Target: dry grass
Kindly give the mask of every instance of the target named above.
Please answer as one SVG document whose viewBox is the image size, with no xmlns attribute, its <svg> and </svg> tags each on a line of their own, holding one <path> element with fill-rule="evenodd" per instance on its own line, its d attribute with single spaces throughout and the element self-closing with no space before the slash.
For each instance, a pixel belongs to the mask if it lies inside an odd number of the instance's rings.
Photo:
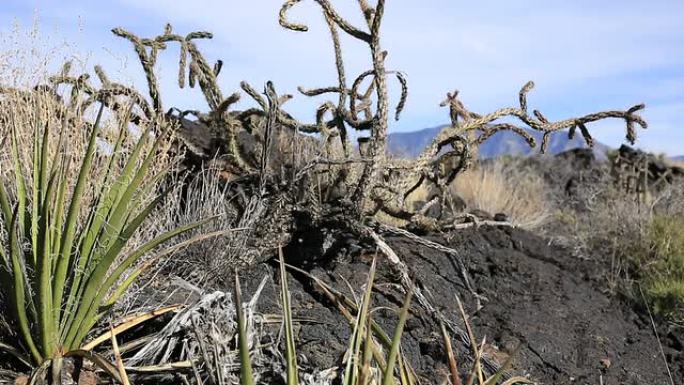
<svg viewBox="0 0 684 385">
<path fill-rule="evenodd" d="M 522 228 L 531 229 L 540 227 L 550 219 L 553 211 L 553 206 L 548 197 L 549 188 L 541 176 L 528 169 L 524 169 L 518 165 L 516 161 L 506 162 L 498 160 L 491 163 L 480 164 L 458 176 L 451 187 L 453 192 L 465 202 L 467 210 L 482 210 L 493 215 L 499 213 L 503 213 L 507 215 L 511 223 Z"/>
</svg>

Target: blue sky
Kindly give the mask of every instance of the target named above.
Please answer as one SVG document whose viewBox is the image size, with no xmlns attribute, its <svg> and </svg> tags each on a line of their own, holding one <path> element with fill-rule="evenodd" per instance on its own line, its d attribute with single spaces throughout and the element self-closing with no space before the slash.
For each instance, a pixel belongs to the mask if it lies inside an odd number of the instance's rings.
<svg viewBox="0 0 684 385">
<path fill-rule="evenodd" d="M 491 0 L 481 1 L 449 0 L 388 0 L 382 45 L 389 51 L 388 66 L 405 72 L 409 77 L 410 96 L 402 120 L 391 124 L 391 131 L 407 131 L 447 123 L 449 113 L 438 106 L 448 91 L 459 88 L 463 102 L 478 113 L 516 104 L 518 89 L 529 79 L 538 85 L 530 97 L 530 104 L 554 120 L 607 109 L 622 109 L 645 101 L 650 129 L 639 133 L 639 147 L 672 155 L 684 154 L 684 29 L 684 0 L 602 0 Z M 14 20 L 28 29 L 36 19 L 42 35 L 54 42 L 66 41 L 85 58 L 88 66 L 101 63 L 113 77 L 143 85 L 144 78 L 128 42 L 113 36 L 108 30 L 119 25 L 143 36 L 154 36 L 169 21 L 181 35 L 193 30 L 210 30 L 216 37 L 200 45 L 209 58 L 225 60 L 220 82 L 226 94 L 238 90 L 239 81 L 247 80 L 259 89 L 267 80 L 273 80 L 280 92 L 296 93 L 296 86 L 315 87 L 335 84 L 334 64 L 327 30 L 315 1 L 305 0 L 292 14 L 292 18 L 310 25 L 310 33 L 287 32 L 278 26 L 277 16 L 282 0 L 220 1 L 115 0 L 104 2 L 65 0 L 22 1 L 4 0 L 0 6 L 0 31 L 10 32 Z M 168 50 L 159 61 L 165 107 L 204 108 L 200 94 L 176 88 L 177 50 Z M 367 48 L 346 38 L 343 42 L 350 74 L 360 73 L 369 67 Z M 623 125 L 617 120 L 594 125 L 593 132 L 598 140 L 616 147 L 624 138 Z M 298 95 L 286 107 L 302 120 L 311 120 L 320 101 Z M 354 0 L 332 0 L 346 17 L 360 25 L 362 21 Z M 247 97 L 238 108 L 251 105 Z"/>
</svg>

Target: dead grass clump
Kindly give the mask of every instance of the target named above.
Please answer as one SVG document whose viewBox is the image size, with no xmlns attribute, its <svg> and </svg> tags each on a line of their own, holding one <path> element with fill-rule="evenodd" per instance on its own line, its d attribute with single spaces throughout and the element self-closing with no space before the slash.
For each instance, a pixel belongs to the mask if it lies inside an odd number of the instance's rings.
<svg viewBox="0 0 684 385">
<path fill-rule="evenodd" d="M 184 180 L 173 182 L 174 187 L 163 206 L 153 214 L 152 224 L 159 232 L 183 224 L 195 222 L 201 218 L 216 218 L 203 226 L 177 239 L 176 243 L 185 242 L 201 234 L 224 233 L 190 245 L 179 251 L 180 258 L 169 259 L 164 271 L 170 274 L 180 276 L 199 286 L 219 277 L 227 277 L 232 267 L 238 264 L 238 257 L 248 253 L 242 241 L 248 226 L 237 229 L 241 224 L 237 213 L 231 204 L 235 198 L 217 176 L 217 170 L 206 169 L 191 176 L 178 176 Z"/>
<path fill-rule="evenodd" d="M 480 164 L 460 174 L 451 186 L 451 191 L 465 202 L 467 210 L 481 210 L 491 214 L 503 213 L 507 215 L 511 224 L 528 229 L 537 228 L 545 224 L 550 218 L 553 210 L 553 206 L 548 197 L 548 187 L 542 177 L 528 168 L 521 168 L 518 161 L 504 162 L 502 159 L 490 163 Z"/>
</svg>

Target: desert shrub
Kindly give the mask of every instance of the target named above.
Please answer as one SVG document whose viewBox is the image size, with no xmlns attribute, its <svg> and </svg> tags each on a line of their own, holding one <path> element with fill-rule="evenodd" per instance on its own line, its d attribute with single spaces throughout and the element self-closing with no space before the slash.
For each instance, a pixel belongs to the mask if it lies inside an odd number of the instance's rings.
<svg viewBox="0 0 684 385">
<path fill-rule="evenodd" d="M 573 249 L 579 258 L 593 258 L 605 264 L 607 268 L 606 278 L 609 289 L 616 293 L 620 293 L 638 303 L 642 302 L 640 287 L 655 312 L 666 317 L 684 319 L 684 209 L 684 191 L 680 182 L 653 193 L 646 199 L 620 189 L 605 169 L 605 175 L 578 186 L 574 196 L 565 198 L 555 216 L 549 229 L 544 229 L 553 240 Z"/>
<path fill-rule="evenodd" d="M 656 312 L 684 320 L 684 218 L 680 216 L 661 214 L 657 214 L 651 219 L 647 229 L 647 251 L 643 254 L 634 256 L 634 263 L 643 268 L 644 280 L 646 292 L 653 304 Z"/>
<path fill-rule="evenodd" d="M 542 177 L 532 169 L 520 167 L 519 161 L 513 160 L 501 160 L 481 164 L 460 174 L 455 180 L 451 187 L 452 192 L 465 201 L 467 210 L 482 210 L 491 214 L 502 213 L 506 214 L 514 225 L 529 229 L 539 227 L 549 220 L 553 211 L 553 207 L 548 197 L 549 189 Z"/>
</svg>

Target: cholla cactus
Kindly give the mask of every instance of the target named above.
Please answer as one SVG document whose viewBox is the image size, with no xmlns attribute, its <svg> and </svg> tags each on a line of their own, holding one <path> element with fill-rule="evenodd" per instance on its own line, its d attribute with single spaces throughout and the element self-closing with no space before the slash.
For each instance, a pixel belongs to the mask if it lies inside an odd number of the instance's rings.
<svg viewBox="0 0 684 385">
<path fill-rule="evenodd" d="M 326 141 L 338 137 L 344 150 L 344 155 L 348 160 L 352 160 L 352 150 L 349 141 L 348 127 L 370 136 L 360 138 L 359 146 L 360 154 L 364 159 L 358 161 L 363 164 L 361 175 L 357 178 L 348 177 L 340 182 L 354 184 L 352 198 L 361 214 L 368 212 L 371 206 L 368 201 L 380 178 L 380 172 L 385 164 L 387 142 L 389 111 L 387 76 L 394 74 L 401 84 L 401 97 L 394 114 L 397 121 L 406 103 L 408 89 L 405 76 L 400 72 L 386 70 L 385 63 L 387 52 L 382 50 L 380 42 L 380 30 L 385 7 L 385 0 L 378 0 L 374 7 L 364 0 L 359 1 L 359 7 L 367 24 L 362 27 L 354 26 L 339 14 L 328 0 L 315 0 L 322 10 L 330 30 L 335 55 L 338 78 L 338 85 L 330 87 L 307 90 L 300 88 L 300 92 L 309 97 L 329 93 L 338 94 L 337 105 L 330 100 L 319 107 L 317 115 L 317 132 L 321 133 Z M 368 45 L 371 56 L 372 68 L 357 76 L 350 86 L 347 82 L 341 45 L 339 35 L 339 30 Z M 279 21 L 282 27 L 290 30 L 304 32 L 308 30 L 308 26 L 291 22 L 287 19 L 287 12 L 302 0 L 288 0 L 282 5 Z M 365 79 L 370 79 L 370 86 L 363 92 L 358 91 Z M 372 107 L 372 95 L 376 100 L 375 108 Z M 324 118 L 329 112 L 332 116 L 328 121 Z M 365 114 L 361 118 L 359 112 Z"/>
<path fill-rule="evenodd" d="M 527 95 L 534 86 L 530 81 L 519 92 L 519 106 L 500 109 L 488 114 L 470 112 L 458 98 L 458 92 L 448 94 L 442 106 L 449 107 L 451 122 L 415 160 L 391 160 L 386 157 L 390 112 L 387 83 L 389 77 L 396 77 L 401 87 L 401 97 L 394 109 L 394 118 L 398 119 L 406 104 L 408 89 L 406 77 L 403 73 L 386 69 L 385 62 L 388 53 L 381 48 L 381 28 L 385 7 L 385 0 L 357 2 L 366 24 L 355 26 L 339 13 L 329 0 L 312 0 L 320 7 L 329 29 L 336 64 L 337 84 L 327 87 L 299 90 L 304 96 L 335 95 L 334 100 L 327 101 L 318 107 L 314 124 L 299 122 L 282 109 L 292 95 L 277 95 L 271 83 L 261 94 L 244 81 L 240 88 L 256 103 L 256 107 L 241 111 L 228 111 L 240 99 L 239 92 L 225 98 L 216 82 L 223 63 L 210 65 L 194 41 L 213 37 L 209 32 L 193 32 L 181 37 L 168 24 L 161 35 L 151 38 L 141 38 L 121 28 L 114 29 L 113 33 L 132 42 L 147 78 L 148 99 L 134 90 L 110 81 L 99 67 L 95 71 L 102 85 L 99 90 L 89 84 L 87 75 L 70 76 L 68 64 L 52 81 L 54 85 L 67 84 L 72 86 L 71 103 L 85 109 L 97 99 L 113 109 L 123 109 L 122 96 L 134 107 L 129 115 L 133 123 L 157 119 L 177 126 L 176 135 L 205 162 L 218 155 L 213 165 L 226 170 L 226 180 L 238 180 L 255 186 L 239 187 L 240 191 L 258 195 L 271 194 L 267 199 L 278 203 L 278 212 L 301 210 L 307 204 L 315 218 L 325 217 L 325 204 L 336 213 L 342 210 L 347 218 L 367 219 L 380 212 L 418 225 L 434 228 L 448 224 L 426 214 L 436 206 L 443 209 L 453 206 L 446 187 L 477 157 L 477 148 L 498 131 L 507 130 L 519 134 L 534 148 L 535 141 L 525 128 L 510 123 L 510 118 L 517 119 L 527 128 L 542 132 L 541 153 L 546 150 L 551 133 L 568 129 L 571 138 L 578 130 L 590 147 L 594 142 L 586 125 L 598 120 L 617 117 L 626 121 L 628 141 L 634 142 L 637 124 L 646 129 L 646 123 L 637 113 L 645 106 L 637 105 L 623 111 L 606 111 L 551 123 L 540 111 L 528 111 Z M 200 86 L 210 112 L 171 110 L 165 113 L 154 68 L 159 54 L 170 42 L 180 45 L 178 87 Z M 346 72 L 340 36 L 343 32 L 368 47 L 371 68 L 351 79 Z M 288 0 L 280 7 L 279 24 L 290 31 L 307 32 L 308 26 L 288 20 L 288 12 L 303 0 Z M 428 201 L 420 207 L 408 207 L 409 196 L 420 188 L 430 191 Z M 320 147 L 304 137 L 302 133 L 317 133 Z M 305 143 L 311 156 L 300 156 Z M 352 136 L 358 137 L 358 147 L 351 143 Z M 289 146 L 283 146 L 282 141 L 289 141 Z"/>
<path fill-rule="evenodd" d="M 519 107 L 505 108 L 483 115 L 469 111 L 457 97 L 459 92 L 450 93 L 441 105 L 450 107 L 451 125 L 443 130 L 415 161 L 387 161 L 386 157 L 389 114 L 387 76 L 395 74 L 401 85 L 401 99 L 396 107 L 395 120 L 399 118 L 405 104 L 408 91 L 406 77 L 400 72 L 385 70 L 386 51 L 381 50 L 380 34 L 386 1 L 378 0 L 373 7 L 367 0 L 359 0 L 358 4 L 367 25 L 357 28 L 339 14 L 328 0 L 313 0 L 320 6 L 329 27 L 336 60 L 338 82 L 336 86 L 306 90 L 300 87 L 300 92 L 310 97 L 329 93 L 338 95 L 337 105 L 330 100 L 317 109 L 317 129 L 311 130 L 321 134 L 326 142 L 337 138 L 341 143 L 348 170 L 354 170 L 354 163 L 363 164 L 361 174 L 354 178 L 354 172 L 344 172 L 345 177 L 337 180 L 350 186 L 350 196 L 362 218 L 381 211 L 391 216 L 421 225 L 436 226 L 436 222 L 425 217 L 426 212 L 435 205 L 448 206 L 450 196 L 447 192 L 447 187 L 460 171 L 464 170 L 477 155 L 477 148 L 498 131 L 509 130 L 525 138 L 530 147 L 537 146 L 534 139 L 524 128 L 499 120 L 508 117 L 516 118 L 528 127 L 543 133 L 541 152 L 546 150 L 551 133 L 567 129 L 572 138 L 578 129 L 590 147 L 594 144 L 586 124 L 608 118 L 620 118 L 625 120 L 627 127 L 627 140 L 633 142 L 636 136 L 635 125 L 646 128 L 646 123 L 637 113 L 645 106 L 637 105 L 625 111 L 607 111 L 550 123 L 540 111 L 529 114 L 526 96 L 535 84 L 529 82 L 519 92 Z M 373 68 L 361 74 L 348 86 L 339 34 L 340 30 L 369 46 Z M 438 192 L 422 208 L 408 208 L 406 203 L 409 195 L 427 183 L 429 190 Z M 308 31 L 308 26 L 289 21 L 286 13 L 303 0 L 287 0 L 281 8 L 279 22 L 286 29 L 302 32 Z M 369 136 L 359 138 L 360 158 L 353 155 L 349 141 L 349 128 Z M 359 91 L 366 78 L 372 79 L 366 91 Z M 377 100 L 373 109 L 372 96 Z M 329 112 L 331 119 L 325 119 Z"/>
</svg>

